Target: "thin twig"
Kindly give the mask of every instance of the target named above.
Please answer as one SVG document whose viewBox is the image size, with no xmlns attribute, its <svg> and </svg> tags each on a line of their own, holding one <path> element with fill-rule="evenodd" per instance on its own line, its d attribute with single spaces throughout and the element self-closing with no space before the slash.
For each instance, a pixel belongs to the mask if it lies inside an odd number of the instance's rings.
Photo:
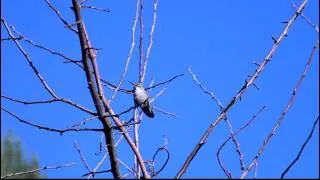
<svg viewBox="0 0 320 180">
<path fill-rule="evenodd" d="M 139 9 L 140 0 L 137 0 L 136 9 L 136 11 L 134 23 L 132 29 L 132 40 L 131 47 L 129 51 L 129 54 L 128 54 L 126 63 L 120 80 L 118 86 L 116 88 L 110 101 L 110 105 L 111 103 L 115 97 L 118 90 L 121 86 L 122 84 L 127 71 L 129 63 L 131 59 L 132 53 L 134 49 L 135 43 L 135 31 L 138 17 L 138 13 Z"/>
<path fill-rule="evenodd" d="M 52 169 L 59 169 L 64 167 L 68 167 L 74 165 L 76 165 L 76 163 L 69 163 L 69 164 L 54 166 L 47 166 L 40 168 L 35 169 L 27 171 L 14 173 L 5 175 L 6 176 L 2 176 L 1 179 L 3 179 L 14 176 L 27 174 L 32 173 L 38 172 L 43 170 Z"/>
<path fill-rule="evenodd" d="M 94 176 L 94 174 L 100 174 L 104 173 L 111 172 L 111 169 L 108 170 L 98 171 L 86 173 L 87 174 L 85 174 L 81 176 L 84 177 L 88 175 L 90 175 Z M 86 178 L 89 179 L 89 178 L 90 177 Z"/>
<path fill-rule="evenodd" d="M 81 110 L 82 111 L 86 112 L 92 115 L 97 115 L 97 113 L 90 110 L 76 103 L 71 101 L 71 100 L 63 98 L 58 97 L 57 100 L 58 101 L 63 102 L 72 106 Z"/>
<path fill-rule="evenodd" d="M 319 43 L 318 39 L 315 45 L 314 45 L 311 53 L 307 63 L 302 74 L 301 75 L 292 93 L 292 95 L 286 106 L 282 112 L 272 130 L 269 134 L 265 139 L 259 150 L 255 156 L 252 162 L 248 167 L 242 174 L 240 178 L 244 178 L 247 175 L 254 165 L 264 150 L 266 146 L 269 142 L 279 127 L 283 119 L 294 103 L 295 102 L 295 98 L 299 88 L 307 73 L 311 65 L 312 60 L 317 48 L 318 48 L 319 44 Z M 301 7 L 300 5 L 300 7 L 299 10 Z"/>
<path fill-rule="evenodd" d="M 135 175 L 138 174 L 136 172 L 123 162 L 119 159 L 117 159 L 121 165 L 125 167 L 128 171 Z"/>
<path fill-rule="evenodd" d="M 262 106 L 264 107 L 260 108 L 258 112 L 254 114 L 252 118 L 244 125 L 231 135 L 222 143 L 217 152 L 217 157 L 219 164 L 221 168 L 224 172 L 228 178 L 232 178 L 231 172 L 225 167 L 224 166 L 222 163 L 220 155 L 222 149 L 226 144 L 228 141 L 232 139 L 232 136 L 234 136 L 234 137 L 240 132 L 250 125 L 257 117 L 266 107 L 267 106 Z"/>
<path fill-rule="evenodd" d="M 237 154 L 239 155 L 239 159 L 241 168 L 241 170 L 244 170 L 245 168 L 244 161 L 244 157 L 243 153 L 242 153 L 240 148 L 240 144 L 236 138 L 236 137 L 232 135 L 234 134 L 232 126 L 230 122 L 226 117 L 225 120 L 225 121 L 228 127 L 228 129 L 232 138 L 232 140 L 235 146 Z M 223 110 L 223 106 L 221 102 L 219 100 L 214 94 L 213 92 L 209 92 L 199 81 L 196 77 L 196 76 L 191 70 L 191 68 L 187 67 L 189 68 L 187 68 L 189 72 L 192 76 L 193 77 L 193 81 L 203 90 L 203 92 L 209 95 L 219 107 L 222 112 Z"/>
<path fill-rule="evenodd" d="M 312 136 L 317 123 L 319 122 L 319 115 L 313 124 L 313 126 L 307 138 L 301 147 L 299 151 L 299 152 L 295 158 L 290 164 L 284 171 L 281 175 L 281 177 L 279 178 L 283 179 L 286 174 L 290 169 L 299 159 L 305 147 L 311 138 Z"/>
<path fill-rule="evenodd" d="M 110 89 L 114 91 L 116 91 L 114 90 L 118 87 L 117 86 L 107 81 L 100 78 L 100 79 L 103 84 L 103 86 L 106 86 Z M 118 92 L 122 92 L 128 94 L 133 94 L 132 90 L 129 90 L 120 88 L 119 87 Z"/>
<path fill-rule="evenodd" d="M 38 70 L 33 63 L 29 56 L 24 50 L 17 40 L 13 40 L 16 45 L 20 51 L 24 56 L 28 62 L 33 71 L 45 89 L 51 96 L 59 101 L 64 102 L 77 108 L 83 111 L 92 114 L 96 114 L 91 111 L 71 101 L 70 100 L 58 97 L 55 93 L 46 82 L 45 80 L 39 72 Z M 4 25 L 6 30 L 7 30 L 9 36 L 14 39 L 15 38 L 3 17 L 1 17 L 1 20 Z"/>
<path fill-rule="evenodd" d="M 163 94 L 166 89 L 167 88 L 164 88 L 160 90 L 156 95 L 156 96 L 153 97 L 150 101 L 151 104 L 154 100 L 155 102 L 155 99 L 159 97 L 159 96 Z"/>
<path fill-rule="evenodd" d="M 234 135 L 233 136 L 234 132 L 232 126 L 228 119 L 226 119 L 225 122 L 227 123 L 228 127 L 231 137 L 232 140 L 236 148 L 236 151 L 239 157 L 240 165 L 242 172 L 245 168 L 244 159 L 244 156 L 242 152 L 241 153 L 240 145 L 238 141 Z"/>
<path fill-rule="evenodd" d="M 21 103 L 26 105 L 37 104 L 41 104 L 50 103 L 58 101 L 57 99 L 44 100 L 40 101 L 42 100 L 36 101 L 25 101 L 13 98 L 3 95 L 0 96 L 3 98 L 14 102 Z"/>
<path fill-rule="evenodd" d="M 34 65 L 29 56 L 24 50 L 17 40 L 15 40 L 14 37 L 15 38 L 8 26 L 6 21 L 1 17 L 1 21 L 2 21 L 4 25 L 6 30 L 7 30 L 8 34 L 12 39 L 13 37 L 13 42 L 15 43 L 26 59 L 29 63 L 30 66 L 45 89 L 52 97 L 57 98 L 58 98 L 56 94 L 51 89 L 44 79 L 38 71 L 36 67 Z"/>
<path fill-rule="evenodd" d="M 9 37 L 7 38 L 1 38 L 1 41 L 12 40 L 20 40 L 24 38 L 22 37 L 17 37 L 13 38 Z"/>
<path fill-rule="evenodd" d="M 137 112 L 137 108 L 135 108 L 134 111 L 133 115 L 134 121 L 134 137 L 133 137 L 135 145 L 139 151 L 139 125 L 141 124 L 137 123 L 140 121 L 139 116 Z M 137 177 L 135 178 L 140 179 L 141 170 L 140 169 L 136 155 L 134 155 L 134 169 L 136 173 L 137 171 L 136 176 Z"/>
<path fill-rule="evenodd" d="M 179 77 L 184 75 L 185 74 L 180 74 L 178 75 L 177 75 L 168 80 L 167 80 L 163 82 L 158 83 L 149 87 L 145 88 L 145 90 L 148 90 L 156 87 L 170 82 Z"/>
<path fill-rule="evenodd" d="M 12 40 L 16 39 L 17 40 L 21 40 L 21 39 L 30 44 L 36 47 L 46 51 L 54 55 L 56 55 L 66 60 L 64 63 L 72 63 L 76 65 L 83 70 L 84 70 L 84 68 L 80 63 L 83 61 L 76 60 L 69 57 L 57 51 L 51 49 L 40 44 L 36 43 L 31 40 L 27 39 L 26 37 L 16 30 L 14 26 L 13 25 L 9 25 L 9 26 L 13 31 L 15 33 L 21 37 L 15 38 L 8 38 L 4 40 Z M 99 79 L 108 87 L 114 90 L 117 86 L 101 78 Z M 132 94 L 133 93 L 129 90 L 119 88 L 118 91 L 121 92 L 128 94 Z"/>
<path fill-rule="evenodd" d="M 64 63 L 72 63 L 76 65 L 83 70 L 84 70 L 84 67 L 80 64 L 79 64 L 81 61 L 73 59 L 57 51 L 51 49 L 40 44 L 36 43 L 31 40 L 28 39 L 19 32 L 17 31 L 13 25 L 9 25 L 9 26 L 13 31 L 15 33 L 21 37 L 15 38 L 7 38 L 3 40 L 23 40 L 28 43 L 36 47 L 46 51 L 54 55 L 56 55 L 66 60 Z M 100 78 L 101 81 L 106 84 L 106 86 L 114 90 L 117 86 L 107 81 Z M 118 91 L 121 92 L 128 94 L 129 94 L 133 93 L 129 90 L 119 88 Z"/>
<path fill-rule="evenodd" d="M 306 4 L 307 0 L 305 0 L 300 6 L 298 10 L 295 12 L 286 25 L 282 33 L 278 39 L 276 44 L 274 44 L 264 59 L 264 60 L 256 70 L 252 77 L 242 86 L 238 92 L 232 99 L 228 104 L 226 107 L 219 115 L 210 125 L 202 136 L 199 142 L 198 142 L 193 150 L 187 158 L 178 172 L 176 176 L 176 178 L 181 178 L 181 177 L 184 173 L 197 153 L 206 142 L 209 136 L 220 121 L 224 119 L 226 114 L 247 90 L 254 82 L 262 72 L 268 62 L 270 62 L 276 50 L 279 46 L 283 39 L 288 36 L 288 32 L 295 19 L 300 15 Z"/>
<path fill-rule="evenodd" d="M 101 134 L 99 144 L 99 151 L 94 154 L 97 155 L 101 153 L 102 151 L 103 143 L 103 139 L 105 136 L 105 134 Z M 106 151 L 107 151 L 107 150 L 106 149 Z"/>
<path fill-rule="evenodd" d="M 1 95 L 1 97 L 14 102 L 21 103 L 26 105 L 41 104 L 56 102 L 63 102 L 83 111 L 95 116 L 96 114 L 96 113 L 86 108 L 67 99 L 60 98 L 60 97 L 49 100 L 37 101 L 25 101 L 17 99 L 3 95 Z"/>
<path fill-rule="evenodd" d="M 83 67 L 82 66 L 78 64 L 78 60 L 73 59 L 69 57 L 68 57 L 62 53 L 59 52 L 51 49 L 45 46 L 38 43 L 36 43 L 31 40 L 27 38 L 19 32 L 17 31 L 13 25 L 9 25 L 9 26 L 15 34 L 16 33 L 21 39 L 22 40 L 23 40 L 31 45 L 41 49 L 50 53 L 54 55 L 56 55 L 66 60 L 66 62 L 74 63 L 75 64 L 81 68 L 83 69 Z"/>
<path fill-rule="evenodd" d="M 258 162 L 256 162 L 254 167 L 255 167 L 254 175 L 254 179 L 258 178 L 257 177 L 258 167 Z"/>
<path fill-rule="evenodd" d="M 307 21 L 307 23 L 308 23 L 315 29 L 318 34 L 319 32 L 319 27 L 311 21 L 308 17 L 303 14 L 305 13 L 301 13 L 301 17 Z M 290 3 L 292 7 L 296 10 L 297 10 L 297 8 L 295 4 L 295 3 L 292 2 Z"/>
<path fill-rule="evenodd" d="M 46 131 L 57 132 L 61 134 L 59 135 L 63 135 L 63 133 L 68 132 L 76 132 L 85 131 L 102 132 L 103 130 L 104 129 L 88 128 L 81 128 L 83 129 L 78 128 L 74 128 L 60 129 L 56 129 L 43 126 L 35 124 L 21 118 L 10 111 L 2 107 L 1 106 L 1 110 L 5 111 L 6 112 L 21 122 L 37 128 L 39 129 L 48 130 Z"/>
<path fill-rule="evenodd" d="M 108 152 L 107 151 L 101 160 L 94 169 L 93 171 L 82 176 L 90 175 L 86 178 L 89 179 L 91 178 L 92 175 L 94 178 L 94 174 L 98 173 L 100 172 L 97 172 L 98 169 L 102 164 L 108 156 Z M 111 171 L 110 169 L 109 171 Z"/>
<path fill-rule="evenodd" d="M 159 152 L 164 150 L 165 151 L 167 155 L 166 159 L 164 163 L 161 167 L 157 172 L 153 173 L 152 177 L 154 177 L 158 175 L 165 167 L 169 161 L 170 157 L 170 154 L 168 150 L 165 146 L 159 148 L 158 149 L 154 155 L 152 159 L 153 162 L 155 162 L 155 159 L 157 155 Z"/>
<path fill-rule="evenodd" d="M 141 0 L 140 3 L 140 16 L 139 14 L 140 33 L 139 50 L 139 83 L 143 83 L 142 79 L 143 73 L 143 32 L 144 28 L 143 19 L 143 0 Z"/>
<path fill-rule="evenodd" d="M 164 114 L 171 116 L 175 118 L 177 117 L 175 114 L 167 111 L 165 111 L 161 109 L 154 106 L 151 108 L 153 109 Z"/>
<path fill-rule="evenodd" d="M 86 118 L 80 122 L 73 125 L 70 127 L 72 128 L 81 126 L 92 120 L 96 118 L 98 118 L 98 116 L 94 116 Z"/>
<path fill-rule="evenodd" d="M 150 41 L 149 46 L 148 46 L 146 55 L 144 63 L 143 74 L 141 80 L 141 82 L 143 82 L 146 74 L 147 65 L 149 60 L 150 52 L 151 48 L 153 44 L 153 35 L 155 27 L 156 20 L 157 14 L 157 8 L 158 0 L 154 0 L 154 4 L 153 17 L 153 21 L 150 33 L 149 36 L 150 34 Z"/>
<path fill-rule="evenodd" d="M 111 11 L 108 7 L 108 9 L 99 8 L 94 6 L 91 6 L 81 5 L 81 8 L 86 8 L 100 11 L 105 12 L 111 12 Z"/>
<path fill-rule="evenodd" d="M 85 165 L 85 166 L 88 171 L 88 172 L 92 172 L 91 169 L 85 159 L 83 155 L 77 142 L 75 140 L 73 143 L 75 147 L 79 154 L 82 161 Z"/>
<path fill-rule="evenodd" d="M 217 97 L 215 96 L 213 92 L 209 92 L 199 81 L 196 77 L 196 75 L 192 72 L 190 67 L 187 68 L 189 72 L 192 76 L 193 77 L 193 81 L 197 83 L 195 84 L 199 84 L 198 85 L 204 92 L 205 93 L 209 95 L 217 104 L 222 112 L 223 108 L 223 107 L 221 103 Z"/>
<path fill-rule="evenodd" d="M 76 33 L 77 33 L 79 32 L 70 26 L 69 25 L 69 24 L 63 17 L 57 9 L 53 6 L 49 0 L 45 0 L 45 1 L 48 5 L 56 14 L 63 23 L 64 24 L 72 31 Z"/>
</svg>

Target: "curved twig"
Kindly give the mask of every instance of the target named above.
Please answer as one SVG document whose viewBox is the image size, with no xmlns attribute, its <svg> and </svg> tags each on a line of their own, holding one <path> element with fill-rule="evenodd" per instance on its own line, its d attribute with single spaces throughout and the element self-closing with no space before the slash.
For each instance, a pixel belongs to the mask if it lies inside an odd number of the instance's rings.
<svg viewBox="0 0 320 180">
<path fill-rule="evenodd" d="M 154 163 L 156 157 L 158 153 L 159 152 L 163 150 L 166 152 L 167 156 L 166 160 L 165 162 L 157 172 L 152 175 L 152 177 L 155 177 L 157 175 L 164 169 L 168 162 L 170 158 L 170 154 L 166 147 L 162 147 L 158 148 L 158 149 L 154 155 L 152 159 Z"/>
<path fill-rule="evenodd" d="M 232 178 L 232 174 L 231 173 L 222 163 L 220 155 L 222 148 L 227 144 L 225 143 L 229 142 L 232 138 L 233 135 L 234 137 L 240 132 L 251 124 L 253 120 L 255 120 L 258 115 L 267 107 L 265 106 L 263 106 L 249 121 L 235 132 L 224 141 L 219 148 L 216 155 L 217 155 L 217 157 L 219 165 L 226 175 L 227 177 L 231 179 Z"/>
<path fill-rule="evenodd" d="M 313 124 L 313 126 L 306 140 L 303 145 L 302 145 L 300 150 L 297 156 L 296 157 L 290 164 L 283 172 L 284 173 L 282 173 L 280 178 L 283 179 L 286 174 L 295 163 L 299 160 L 300 156 L 302 153 L 305 147 L 311 138 L 312 136 L 317 123 L 318 123 L 319 119 L 319 115 L 316 120 Z"/>
</svg>

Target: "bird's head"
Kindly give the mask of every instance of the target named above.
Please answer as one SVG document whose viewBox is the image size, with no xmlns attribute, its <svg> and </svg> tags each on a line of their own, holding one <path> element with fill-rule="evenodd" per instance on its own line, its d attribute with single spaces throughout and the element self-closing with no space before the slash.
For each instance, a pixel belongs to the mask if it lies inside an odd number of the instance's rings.
<svg viewBox="0 0 320 180">
<path fill-rule="evenodd" d="M 129 81 L 129 83 L 133 85 L 135 91 L 136 88 L 140 88 L 144 89 L 143 85 L 140 83 L 133 83 Z"/>
</svg>

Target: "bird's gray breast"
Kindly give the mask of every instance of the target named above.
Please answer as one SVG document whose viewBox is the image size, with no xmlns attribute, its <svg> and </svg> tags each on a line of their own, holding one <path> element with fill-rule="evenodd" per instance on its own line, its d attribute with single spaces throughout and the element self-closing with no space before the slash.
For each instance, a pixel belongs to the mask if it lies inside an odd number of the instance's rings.
<svg viewBox="0 0 320 180">
<path fill-rule="evenodd" d="M 146 91 L 143 90 L 139 88 L 137 88 L 135 89 L 134 98 L 135 102 L 140 105 L 142 104 L 147 100 L 148 96 L 146 92 Z"/>
</svg>

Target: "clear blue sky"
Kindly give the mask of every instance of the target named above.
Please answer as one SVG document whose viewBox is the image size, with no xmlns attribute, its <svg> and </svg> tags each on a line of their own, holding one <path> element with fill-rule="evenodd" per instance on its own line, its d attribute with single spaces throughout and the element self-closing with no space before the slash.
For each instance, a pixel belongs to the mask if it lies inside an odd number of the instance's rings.
<svg viewBox="0 0 320 180">
<path fill-rule="evenodd" d="M 221 1 L 171 1 L 159 0 L 156 27 L 154 34 L 154 43 L 151 51 L 146 78 L 147 85 L 153 76 L 156 82 L 166 80 L 177 74 L 186 74 L 171 83 L 152 90 L 151 96 L 155 96 L 165 86 L 165 92 L 153 104 L 157 107 L 176 114 L 178 118 L 172 118 L 156 111 L 154 120 L 143 117 L 140 131 L 141 151 L 145 160 L 151 159 L 157 148 L 163 145 L 163 134 L 169 138 L 170 161 L 159 177 L 174 177 L 186 158 L 211 122 L 219 115 L 219 109 L 213 101 L 198 88 L 187 71 L 187 66 L 191 67 L 198 79 L 226 105 L 241 87 L 248 75 L 253 73 L 256 67 L 251 61 L 261 62 L 273 44 L 271 36 L 279 37 L 285 24 L 279 23 L 289 19 L 294 12 L 289 1 L 270 0 L 266 1 L 237 1 L 233 0 Z M 312 27 L 299 17 L 290 30 L 289 35 L 281 44 L 273 58 L 256 82 L 260 90 L 251 87 L 229 113 L 228 117 L 235 129 L 241 127 L 263 105 L 268 106 L 252 125 L 238 136 L 239 143 L 244 154 L 245 164 L 249 164 L 285 107 L 302 72 L 318 35 Z M 310 69 L 297 95 L 295 103 L 258 161 L 258 177 L 265 177 L 279 178 L 282 172 L 295 157 L 319 114 L 319 57 L 317 51 Z M 66 133 L 62 136 L 56 133 L 40 130 L 21 123 L 3 111 L 1 111 L 1 137 L 10 129 L 21 139 L 28 155 L 35 153 L 40 161 L 40 166 L 65 164 L 73 161 L 78 165 L 68 168 L 46 171 L 47 177 L 79 177 L 87 172 L 72 142 L 77 141 L 91 168 L 95 167 L 103 155 L 95 155 L 99 147 L 100 134 L 94 132 Z M 102 48 L 97 57 L 102 78 L 118 84 L 131 44 L 131 30 L 134 18 L 136 1 L 104 1 L 90 0 L 88 4 L 103 8 L 111 8 L 110 14 L 87 9 L 83 9 L 83 16 L 90 39 L 95 48 Z M 2 0 L 2 16 L 26 37 L 75 59 L 81 59 L 78 37 L 64 26 L 43 0 L 33 1 Z M 42 75 L 59 96 L 70 99 L 93 110 L 94 108 L 85 80 L 85 74 L 77 67 L 71 64 L 64 64 L 61 58 L 21 42 Z M 1 94 L 24 100 L 46 100 L 51 97 L 46 93 L 25 59 L 14 44 L 6 41 L 1 43 Z M 64 129 L 90 116 L 62 103 L 26 106 L 1 99 L 1 105 L 27 120 L 49 127 Z M 229 134 L 225 123 L 221 123 L 216 128 L 191 164 L 184 177 L 216 177 L 225 178 L 224 174 L 217 164 L 216 150 Z M 319 177 L 319 126 L 299 160 L 286 177 L 311 178 Z M 233 145 L 229 143 L 223 153 L 223 161 L 236 177 L 240 175 L 239 160 Z M 128 81 L 138 81 L 138 40 L 123 86 L 128 89 L 132 88 Z M 152 1 L 145 0 L 144 11 L 144 44 L 145 50 L 149 42 L 149 35 L 152 19 Z M 133 97 L 119 92 L 112 106 L 118 113 L 133 104 Z M 69 22 L 74 22 L 74 16 L 70 8 L 71 1 L 53 1 L 52 2 Z M 310 0 L 303 13 L 318 25 L 319 1 Z M 132 154 L 126 142 L 122 141 L 118 149 L 119 158 L 132 166 Z M 101 123 L 94 119 L 84 127 L 101 128 Z M 1 23 L 1 38 L 8 37 Z M 110 168 L 108 159 L 103 166 L 104 170 Z M 112 96 L 111 90 L 105 89 L 107 98 Z M 131 117 L 131 113 L 123 117 L 124 121 Z M 96 177 L 112 177 L 109 173 Z M 139 34 L 139 25 L 137 25 L 136 40 Z M 124 167 L 120 169 L 123 174 L 127 172 Z M 297 6 L 303 1 L 294 0 Z"/>
</svg>

